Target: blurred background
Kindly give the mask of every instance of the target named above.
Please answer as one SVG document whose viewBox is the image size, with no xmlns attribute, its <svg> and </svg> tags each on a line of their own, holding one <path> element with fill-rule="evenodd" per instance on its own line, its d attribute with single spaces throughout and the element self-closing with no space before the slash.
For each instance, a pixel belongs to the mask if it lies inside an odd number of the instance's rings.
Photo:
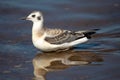
<svg viewBox="0 0 120 80">
<path fill-rule="evenodd" d="M 46 77 L 47 80 L 101 80 L 119 80 L 120 78 L 120 46 L 120 0 L 0 0 L 0 80 L 30 80 L 34 77 L 33 73 L 33 69 L 32 60 L 34 57 L 38 52 L 38 50 L 32 45 L 31 36 L 32 22 L 25 21 L 21 21 L 20 18 L 26 16 L 33 11 L 39 10 L 43 13 L 45 21 L 44 20 L 44 25 L 50 28 L 57 28 L 73 30 L 73 31 L 80 30 L 95 29 L 97 28 L 102 29 L 94 36 L 95 37 L 86 43 L 81 45 L 78 45 L 80 50 L 81 51 L 90 51 L 97 54 L 103 54 L 104 62 L 100 65 L 96 65 L 74 66 L 63 71 L 49 72 Z"/>
</svg>

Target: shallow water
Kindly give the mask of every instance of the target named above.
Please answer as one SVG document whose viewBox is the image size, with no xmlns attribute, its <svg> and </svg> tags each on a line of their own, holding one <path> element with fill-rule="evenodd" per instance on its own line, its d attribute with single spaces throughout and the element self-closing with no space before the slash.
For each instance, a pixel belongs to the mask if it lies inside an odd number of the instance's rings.
<svg viewBox="0 0 120 80">
<path fill-rule="evenodd" d="M 84 56 L 82 53 L 86 53 L 86 51 L 90 51 L 89 52 L 97 55 L 98 57 L 100 54 L 100 58 L 104 60 L 101 64 L 101 62 L 96 63 L 92 63 L 85 65 L 64 65 L 57 61 L 58 65 L 54 65 L 50 68 L 61 69 L 62 67 L 62 70 L 57 70 L 51 71 L 47 73 L 45 79 L 50 80 L 104 80 L 119 80 L 120 78 L 120 61 L 119 63 L 120 57 L 120 47 L 119 49 L 120 43 L 120 1 L 118 0 L 73 0 L 75 1 L 69 0 L 58 0 L 60 1 L 52 0 L 41 0 L 37 1 L 33 0 L 30 1 L 26 0 L 1 0 L 0 3 L 0 80 L 31 80 L 34 78 L 32 61 L 39 52 L 32 44 L 31 37 L 31 30 L 32 22 L 22 21 L 19 19 L 24 16 L 35 10 L 39 10 L 43 12 L 45 20 L 45 26 L 52 28 L 57 28 L 73 30 L 73 31 L 80 30 L 92 29 L 96 28 L 100 28 L 102 30 L 99 30 L 97 34 L 93 36 L 93 39 L 89 40 L 87 43 L 79 45 L 77 47 L 75 50 L 79 51 L 77 55 L 82 55 L 83 58 L 92 60 L 91 59 L 91 54 L 89 55 Z M 78 57 L 74 59 L 78 59 L 75 61 L 78 61 L 79 57 Z M 68 52 L 71 53 L 72 55 L 72 52 Z"/>
</svg>

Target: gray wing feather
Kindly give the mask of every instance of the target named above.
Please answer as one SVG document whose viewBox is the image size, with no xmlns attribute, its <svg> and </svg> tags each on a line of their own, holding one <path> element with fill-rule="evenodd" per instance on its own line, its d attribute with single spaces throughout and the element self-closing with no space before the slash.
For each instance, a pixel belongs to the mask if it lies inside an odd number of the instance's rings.
<svg viewBox="0 0 120 80">
<path fill-rule="evenodd" d="M 74 32 L 66 31 L 62 33 L 57 36 L 53 37 L 46 37 L 45 40 L 50 43 L 53 44 L 59 44 L 71 42 L 78 39 L 85 37 L 83 33 L 76 33 Z"/>
</svg>

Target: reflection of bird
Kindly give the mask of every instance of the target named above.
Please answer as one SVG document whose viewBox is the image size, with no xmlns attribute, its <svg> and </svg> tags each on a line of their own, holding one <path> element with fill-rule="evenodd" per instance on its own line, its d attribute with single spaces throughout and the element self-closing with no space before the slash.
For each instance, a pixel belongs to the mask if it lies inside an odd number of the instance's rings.
<svg viewBox="0 0 120 80">
<path fill-rule="evenodd" d="M 89 40 L 87 39 L 90 39 L 92 34 L 96 33 L 97 32 L 95 31 L 99 29 L 90 30 L 82 31 L 77 31 L 75 32 L 67 30 L 56 29 L 52 29 L 44 28 L 43 25 L 43 21 L 44 21 L 42 13 L 39 11 L 34 11 L 25 18 L 22 19 L 33 21 L 31 22 L 33 22 L 32 35 L 32 40 L 35 47 L 43 51 L 47 51 L 45 52 L 51 51 L 62 50 L 66 49 L 67 50 L 72 47 L 78 44 L 84 43 L 85 42 Z"/>
<path fill-rule="evenodd" d="M 50 71 L 61 70 L 71 67 L 69 66 L 82 65 L 88 64 L 94 62 L 100 62 L 104 60 L 100 57 L 102 56 L 97 55 L 97 54 L 86 51 L 73 51 L 75 52 L 71 51 L 63 51 L 65 52 L 60 52 L 60 54 L 55 53 L 55 52 L 51 54 L 52 53 L 48 53 L 42 54 L 41 53 L 36 55 L 33 60 L 34 72 L 35 77 L 40 78 L 44 78 L 47 72 Z"/>
</svg>

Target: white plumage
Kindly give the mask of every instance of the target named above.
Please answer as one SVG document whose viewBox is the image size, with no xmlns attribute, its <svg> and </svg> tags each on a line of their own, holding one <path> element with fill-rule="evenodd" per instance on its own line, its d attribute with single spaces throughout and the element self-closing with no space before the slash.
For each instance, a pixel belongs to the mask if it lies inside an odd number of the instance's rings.
<svg viewBox="0 0 120 80">
<path fill-rule="evenodd" d="M 34 11 L 25 18 L 23 19 L 28 20 L 29 20 L 33 22 L 32 33 L 32 40 L 35 47 L 41 50 L 46 52 L 60 50 L 68 49 L 74 46 L 85 42 L 89 40 L 87 39 L 90 39 L 92 34 L 94 34 L 97 29 L 94 30 L 80 31 L 73 32 L 68 30 L 55 29 L 51 29 L 43 27 L 43 21 L 44 21 L 42 13 L 39 11 Z"/>
</svg>

